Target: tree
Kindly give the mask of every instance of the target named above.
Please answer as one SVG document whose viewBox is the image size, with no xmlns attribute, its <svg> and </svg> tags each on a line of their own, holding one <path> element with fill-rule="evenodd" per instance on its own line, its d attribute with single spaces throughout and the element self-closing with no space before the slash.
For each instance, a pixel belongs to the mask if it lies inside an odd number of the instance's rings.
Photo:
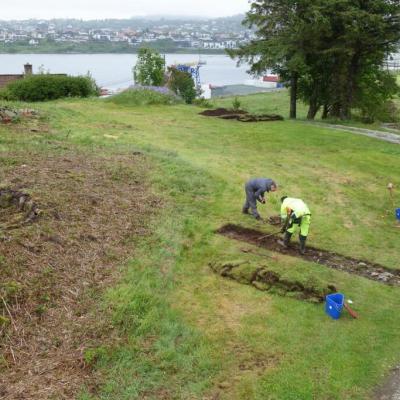
<svg viewBox="0 0 400 400">
<path fill-rule="evenodd" d="M 175 68 L 169 68 L 170 77 L 168 83 L 168 87 L 173 91 L 184 99 L 187 104 L 191 104 L 195 98 L 197 93 L 195 88 L 195 84 L 193 79 L 190 73 L 179 70 Z"/>
<path fill-rule="evenodd" d="M 250 72 L 255 75 L 260 75 L 270 69 L 280 75 L 290 89 L 290 118 L 296 118 L 297 87 L 299 78 L 304 72 L 306 66 L 304 60 L 304 48 L 306 44 L 303 40 L 302 31 L 305 25 L 303 15 L 312 12 L 312 2 L 308 0 L 256 0 L 251 3 L 251 7 L 243 23 L 250 28 L 256 27 L 256 39 L 238 49 L 228 51 L 231 57 L 238 57 L 239 63 L 244 61 L 250 64 Z"/>
<path fill-rule="evenodd" d="M 140 48 L 139 50 L 137 63 L 133 69 L 133 72 L 135 83 L 148 86 L 161 86 L 164 82 L 165 61 L 163 57 L 156 51 L 152 49 L 148 48 Z"/>
<path fill-rule="evenodd" d="M 351 109 L 361 104 L 361 97 L 367 95 L 366 85 L 373 82 L 371 76 L 380 81 L 375 86 L 375 90 L 381 90 L 381 95 L 375 98 L 385 102 L 394 92 L 387 89 L 388 78 L 382 73 L 382 64 L 387 55 L 394 50 L 400 38 L 400 2 L 396 0 L 257 0 L 252 2 L 243 24 L 256 27 L 256 39 L 234 51 L 228 53 L 233 57 L 239 57 L 239 62 L 246 61 L 250 63 L 252 73 L 261 74 L 270 69 L 279 74 L 290 89 L 290 117 L 296 118 L 296 101 L 299 97 L 309 105 L 308 118 L 313 119 L 322 106 L 324 115 L 345 119 L 351 116 Z"/>
</svg>

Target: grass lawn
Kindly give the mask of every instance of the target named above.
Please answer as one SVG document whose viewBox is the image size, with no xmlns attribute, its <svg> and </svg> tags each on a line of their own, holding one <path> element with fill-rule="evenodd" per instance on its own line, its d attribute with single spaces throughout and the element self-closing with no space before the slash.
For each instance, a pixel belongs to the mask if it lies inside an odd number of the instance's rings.
<svg viewBox="0 0 400 400">
<path fill-rule="evenodd" d="M 388 181 L 400 186 L 400 146 L 364 137 L 290 121 L 248 124 L 199 116 L 200 108 L 182 105 L 141 107 L 127 107 L 100 100 L 71 100 L 34 105 L 48 114 L 52 134 L 11 136 L 6 127 L 0 127 L 0 148 L 2 157 L 6 157 L 11 148 L 40 145 L 44 152 L 54 141 L 105 154 L 143 152 L 151 165 L 149 173 L 156 200 L 154 207 L 156 212 L 151 222 L 153 233 L 150 237 L 137 238 L 135 257 L 126 266 L 123 280 L 104 294 L 103 307 L 110 311 L 116 339 L 113 343 L 86 350 L 87 362 L 92 365 L 99 377 L 100 385 L 94 390 L 83 390 L 80 399 L 241 399 L 300 400 L 367 399 L 389 370 L 399 362 L 400 289 L 260 249 L 254 253 L 243 253 L 242 249 L 253 247 L 214 234 L 215 229 L 226 223 L 233 223 L 272 232 L 272 228 L 241 214 L 244 182 L 252 176 L 273 177 L 281 189 L 268 198 L 267 206 L 260 207 L 263 216 L 277 214 L 280 198 L 283 194 L 303 198 L 313 213 L 309 242 L 313 246 L 377 262 L 392 268 L 399 268 L 399 229 L 395 228 L 394 213 L 386 187 Z M 239 260 L 243 257 L 289 276 L 314 276 L 326 283 L 333 283 L 352 301 L 361 319 L 353 320 L 346 314 L 337 322 L 324 315 L 323 306 L 260 291 L 213 274 L 208 264 L 213 261 Z M 241 98 L 242 106 L 258 112 L 281 112 L 287 101 L 281 93 L 266 102 L 258 95 Z M 232 100 L 222 100 L 218 104 L 226 106 Z"/>
<path fill-rule="evenodd" d="M 286 118 L 289 116 L 289 93 L 286 89 L 281 91 L 262 93 L 244 96 L 237 96 L 237 98 L 240 102 L 243 109 L 253 113 L 260 114 L 266 113 L 279 114 Z M 325 120 L 321 120 L 319 112 L 315 120 L 319 122 L 323 122 L 342 125 L 352 126 L 366 129 L 387 131 L 382 125 L 382 121 L 376 121 L 372 123 L 364 123 L 359 119 L 354 118 L 354 119 L 347 121 L 335 120 L 331 119 Z M 212 99 L 212 103 L 221 107 L 232 108 L 234 97 L 227 97 L 223 98 Z M 297 106 L 297 118 L 300 120 L 306 120 L 308 108 L 303 102 L 298 101 Z M 400 108 L 400 99 L 397 95 L 392 101 Z M 400 87 L 400 76 L 398 74 L 397 81 Z"/>
</svg>

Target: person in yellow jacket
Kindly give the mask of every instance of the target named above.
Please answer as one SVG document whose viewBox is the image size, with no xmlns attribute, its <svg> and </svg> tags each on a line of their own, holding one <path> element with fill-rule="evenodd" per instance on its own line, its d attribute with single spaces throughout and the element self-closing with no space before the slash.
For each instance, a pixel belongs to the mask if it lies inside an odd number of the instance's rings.
<svg viewBox="0 0 400 400">
<path fill-rule="evenodd" d="M 285 196 L 281 198 L 281 219 L 283 224 L 282 233 L 285 233 L 284 239 L 279 243 L 287 248 L 288 246 L 292 235 L 299 229 L 299 233 L 300 249 L 301 254 L 305 254 L 305 246 L 311 220 L 311 214 L 308 207 L 303 200 Z"/>
</svg>

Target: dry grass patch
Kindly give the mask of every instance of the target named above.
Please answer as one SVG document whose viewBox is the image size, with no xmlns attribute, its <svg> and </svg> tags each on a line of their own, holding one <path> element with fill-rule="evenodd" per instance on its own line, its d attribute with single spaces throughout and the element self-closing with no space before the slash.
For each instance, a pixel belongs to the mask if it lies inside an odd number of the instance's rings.
<svg viewBox="0 0 400 400">
<path fill-rule="evenodd" d="M 94 311 L 95 298 L 118 277 L 118 267 L 134 252 L 133 237 L 146 234 L 151 201 L 149 188 L 145 180 L 145 171 L 149 166 L 141 154 L 125 154 L 110 156 L 98 156 L 68 149 L 61 154 L 31 153 L 7 154 L 13 161 L 10 166 L 3 158 L 5 167 L 0 174 L 1 187 L 10 193 L 21 193 L 41 211 L 37 219 L 19 224 L 7 224 L 7 211 L 1 209 L 0 246 L 1 262 L 0 277 L 0 341 L 1 359 L 0 398 L 15 399 L 70 399 L 75 397 L 83 384 L 96 384 L 84 360 L 85 350 L 88 346 L 108 340 L 113 328 L 107 324 L 107 317 Z M 12 201 L 6 205 L 17 207 Z"/>
</svg>

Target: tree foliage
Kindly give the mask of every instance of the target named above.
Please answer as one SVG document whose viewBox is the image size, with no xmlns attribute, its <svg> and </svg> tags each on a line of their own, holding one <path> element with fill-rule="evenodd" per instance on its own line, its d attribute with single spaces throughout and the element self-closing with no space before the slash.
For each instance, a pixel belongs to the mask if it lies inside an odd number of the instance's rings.
<svg viewBox="0 0 400 400">
<path fill-rule="evenodd" d="M 148 86 L 161 86 L 164 82 L 165 61 L 163 57 L 156 51 L 152 49 L 148 48 L 140 48 L 138 55 L 138 59 L 133 71 L 135 83 Z"/>
<path fill-rule="evenodd" d="M 191 75 L 187 72 L 181 71 L 175 68 L 169 68 L 170 76 L 168 82 L 168 87 L 174 92 L 184 99 L 187 104 L 191 104 L 194 100 L 197 94 L 194 81 Z"/>
<path fill-rule="evenodd" d="M 41 74 L 37 75 L 32 75 L 23 79 L 18 80 L 8 84 L 1 96 L 7 100 L 36 101 L 43 101 L 52 100 L 60 98 L 73 97 L 87 97 L 99 95 L 99 90 L 94 80 L 89 76 L 76 76 L 78 77 L 46 74 Z"/>
<path fill-rule="evenodd" d="M 376 101 L 383 105 L 397 90 L 395 82 L 387 71 L 382 70 L 383 62 L 389 53 L 394 51 L 400 39 L 400 2 L 395 0 L 257 0 L 252 2 L 244 23 L 250 27 L 256 26 L 256 39 L 236 50 L 230 52 L 231 56 L 250 63 L 252 73 L 261 74 L 270 69 L 279 74 L 291 91 L 291 117 L 295 116 L 295 99 L 300 98 L 309 104 L 308 118 L 312 119 L 323 106 L 323 115 L 345 119 L 350 117 L 352 108 L 361 107 L 366 112 L 371 112 L 371 106 L 367 106 L 366 98 L 373 92 Z"/>
</svg>

